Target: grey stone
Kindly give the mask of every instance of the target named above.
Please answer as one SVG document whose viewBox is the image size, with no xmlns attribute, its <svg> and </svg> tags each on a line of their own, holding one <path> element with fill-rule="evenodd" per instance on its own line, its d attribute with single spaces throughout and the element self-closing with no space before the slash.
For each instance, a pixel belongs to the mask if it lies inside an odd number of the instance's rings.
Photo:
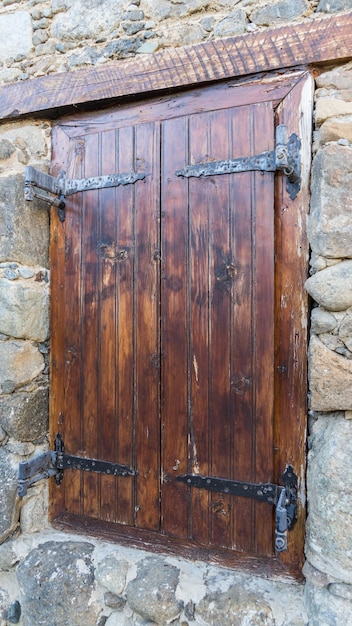
<svg viewBox="0 0 352 626">
<path fill-rule="evenodd" d="M 13 82 L 18 79 L 21 75 L 21 71 L 17 68 L 5 68 L 0 70 L 0 82 L 3 83 Z"/>
<path fill-rule="evenodd" d="M 99 52 L 93 48 L 86 48 L 79 54 L 74 54 L 68 58 L 68 63 L 69 67 L 76 67 L 82 65 L 94 65 L 99 57 Z"/>
<path fill-rule="evenodd" d="M 140 21 L 144 19 L 144 12 L 140 10 L 131 10 L 126 13 L 123 14 L 122 18 L 123 20 L 136 21 Z"/>
<path fill-rule="evenodd" d="M 167 30 L 167 33 L 163 40 L 164 45 L 168 46 L 170 45 L 177 46 L 188 45 L 192 45 L 201 41 L 206 37 L 204 31 L 198 23 L 185 22 L 181 23 L 171 25 Z"/>
<path fill-rule="evenodd" d="M 29 265 L 36 264 L 46 267 L 48 266 L 49 232 L 49 221 L 47 208 L 38 209 L 39 203 L 25 201 L 23 195 L 23 176 L 17 175 L 0 179 L 0 261 L 12 260 Z"/>
<path fill-rule="evenodd" d="M 19 273 L 11 269 L 7 269 L 5 273 L 5 278 L 10 281 L 14 281 L 15 280 L 19 277 Z"/>
<path fill-rule="evenodd" d="M 309 626 L 344 626 L 352 623 L 352 602 L 335 596 L 325 589 L 315 587 L 308 582 L 305 590 L 305 597 L 307 606 L 310 616 Z"/>
<path fill-rule="evenodd" d="M 110 43 L 102 52 L 105 57 L 110 58 L 117 58 L 115 59 L 125 58 L 135 53 L 142 44 L 144 42 L 139 37 L 134 39 L 119 39 Z"/>
<path fill-rule="evenodd" d="M 215 25 L 216 21 L 214 17 L 207 17 L 200 20 L 201 25 L 207 32 L 211 32 L 213 29 Z"/>
<path fill-rule="evenodd" d="M 330 118 L 325 121 L 320 128 L 320 134 L 319 139 L 321 145 L 326 144 L 328 142 L 337 141 L 337 145 L 349 146 L 352 141 L 352 116 L 345 116 L 341 118 Z"/>
<path fill-rule="evenodd" d="M 316 253 L 326 257 L 339 258 L 348 258 L 352 256 L 352 198 L 350 192 L 352 184 L 352 148 L 333 144 L 329 144 L 317 153 L 312 165 L 312 186 L 311 209 L 308 225 L 309 240 L 312 248 Z"/>
<path fill-rule="evenodd" d="M 352 365 L 351 361 L 340 355 L 332 351 L 321 342 L 318 338 L 313 336 L 310 341 L 309 354 L 309 377 L 310 399 L 310 409 L 318 411 L 352 410 Z"/>
<path fill-rule="evenodd" d="M 228 16 L 216 24 L 214 28 L 214 35 L 217 37 L 223 37 L 232 36 L 246 32 L 247 20 L 246 12 L 239 10 L 233 12 Z"/>
<path fill-rule="evenodd" d="M 196 608 L 196 617 L 200 617 L 207 624 L 211 626 L 216 626 L 224 624 L 231 624 L 231 626 L 242 626 L 246 625 L 257 626 L 275 626 L 275 621 L 270 606 L 260 594 L 256 594 L 245 590 L 242 585 L 237 584 L 230 587 L 226 592 L 209 594 L 204 597 Z"/>
<path fill-rule="evenodd" d="M 96 571 L 96 580 L 101 585 L 117 596 L 121 595 L 125 588 L 127 571 L 129 566 L 127 562 L 112 555 L 110 555 L 98 564 Z"/>
<path fill-rule="evenodd" d="M 143 30 L 144 28 L 144 22 L 133 22 L 131 23 L 123 23 L 122 27 L 124 31 L 127 35 L 133 35 Z"/>
<path fill-rule="evenodd" d="M 40 45 L 46 42 L 48 39 L 49 38 L 48 33 L 46 30 L 41 29 L 36 31 L 33 37 L 33 45 L 36 46 Z"/>
<path fill-rule="evenodd" d="M 183 607 L 183 601 L 176 599 L 176 590 L 179 579 L 179 569 L 166 563 L 163 559 L 151 557 L 143 560 L 138 566 L 137 578 L 129 582 L 127 589 L 127 601 L 132 610 L 146 620 L 149 620 L 158 624 L 166 624 L 177 618 L 181 612 Z"/>
<path fill-rule="evenodd" d="M 0 519 L 0 542 L 8 537 L 9 534 L 15 530 L 18 515 L 16 503 L 17 503 L 17 468 L 12 464 L 10 455 L 5 448 L 0 447 L 0 473 L 1 479 L 0 502 L 0 508 L 1 512 Z"/>
<path fill-rule="evenodd" d="M 117 595 L 109 591 L 107 591 L 104 595 L 104 601 L 106 605 L 107 606 L 116 610 L 118 609 L 122 609 L 125 605 L 126 604 L 126 600 L 120 596 Z"/>
<path fill-rule="evenodd" d="M 33 22 L 33 30 L 41 30 L 46 29 L 48 28 L 50 24 L 48 19 L 42 18 Z"/>
<path fill-rule="evenodd" d="M 95 626 L 102 607 L 97 607 L 92 599 L 92 593 L 94 589 L 94 569 L 91 558 L 93 547 L 90 543 L 69 541 L 60 543 L 51 541 L 43 544 L 31 552 L 20 564 L 17 569 L 17 575 L 22 594 L 22 601 L 24 626 L 79 626 Z"/>
<path fill-rule="evenodd" d="M 328 588 L 330 593 L 336 596 L 343 598 L 347 600 L 352 601 L 352 585 L 350 585 L 343 583 L 330 583 Z"/>
<path fill-rule="evenodd" d="M 32 22 L 30 14 L 25 11 L 16 11 L 16 12 L 0 15 L 0 62 L 5 60 L 20 53 L 27 56 L 30 52 L 32 47 Z"/>
<path fill-rule="evenodd" d="M 352 422 L 344 419 L 343 413 L 327 416 L 320 416 L 313 425 L 311 439 L 311 449 L 308 456 L 308 469 L 307 484 L 310 501 L 307 528 L 307 535 L 306 554 L 309 561 L 314 567 L 328 576 L 351 584 L 352 580 L 351 558 L 352 554 L 350 525 L 351 513 L 352 483 L 352 466 L 350 462 L 352 451 Z M 342 621 L 337 623 L 349 623 Z"/>
<path fill-rule="evenodd" d="M 35 273 L 33 269 L 25 266 L 23 266 L 19 268 L 19 273 L 22 278 L 28 279 L 33 277 Z"/>
<path fill-rule="evenodd" d="M 0 342 L 0 387 L 3 393 L 8 393 L 13 390 L 24 385 L 37 377 L 44 369 L 45 364 L 43 356 L 32 342 L 23 340 L 10 340 L 5 342 Z"/>
<path fill-rule="evenodd" d="M 0 160 L 5 160 L 9 158 L 15 151 L 15 147 L 13 145 L 9 140 L 5 139 L 1 139 L 0 142 Z"/>
<path fill-rule="evenodd" d="M 337 321 L 335 317 L 330 313 L 318 307 L 317 307 L 312 310 L 311 317 L 311 331 L 317 335 L 323 333 L 329 332 L 335 329 L 337 325 Z"/>
<path fill-rule="evenodd" d="M 166 18 L 187 17 L 209 7 L 210 1 L 208 0 L 178 0 L 176 4 L 167 0 L 146 0 L 144 4 L 145 6 L 145 13 L 153 19 L 161 20 Z"/>
<path fill-rule="evenodd" d="M 0 588 L 0 622 L 1 626 L 5 626 L 7 623 L 7 609 L 10 601 L 8 592 L 4 589 Z"/>
<path fill-rule="evenodd" d="M 352 8 L 352 0 L 320 0 L 319 4 L 317 8 L 317 12 L 321 12 L 332 13 L 340 11 L 347 10 Z"/>
<path fill-rule="evenodd" d="M 352 351 L 352 310 L 346 315 L 341 322 L 339 326 L 339 331 L 338 333 L 339 337 L 344 343 L 348 350 Z"/>
<path fill-rule="evenodd" d="M 9 283 L 7 279 L 0 277 L 0 299 L 2 307 L 2 313 L 0 319 L 0 332 L 10 336 L 18 338 L 31 339 L 37 341 L 44 341 L 48 338 L 49 332 L 49 288 L 48 283 L 31 280 L 19 280 Z"/>
<path fill-rule="evenodd" d="M 323 72 L 316 77 L 316 83 L 317 87 L 322 88 L 333 88 L 342 91 L 351 89 L 352 81 L 352 62 L 342 65 L 335 68 L 326 72 Z M 352 5 L 351 0 L 349 0 L 351 7 Z"/>
<path fill-rule="evenodd" d="M 347 260 L 326 268 L 310 277 L 305 283 L 305 287 L 311 297 L 323 307 L 331 311 L 343 311 L 352 306 L 352 260 Z"/>
<path fill-rule="evenodd" d="M 19 441 L 35 441 L 45 436 L 48 429 L 48 389 L 44 387 L 40 387 L 30 392 L 18 392 L 2 397 L 0 411 L 0 423 L 5 432 L 11 437 Z"/>
<path fill-rule="evenodd" d="M 94 39 L 103 32 L 109 33 L 119 24 L 121 17 L 123 8 L 121 0 L 106 0 L 102 3 L 101 0 L 68 0 L 62 3 L 66 11 L 63 13 L 58 13 L 53 17 L 52 33 L 55 38 L 60 40 L 79 41 L 86 39 Z M 57 12 L 60 3 L 55 2 L 52 6 L 53 12 Z"/>
<path fill-rule="evenodd" d="M 281 0 L 278 2 L 270 3 L 254 11 L 250 16 L 251 21 L 258 25 L 265 26 L 271 25 L 277 23 L 289 21 L 296 19 L 296 18 L 309 15 L 312 11 L 307 0 Z"/>
<path fill-rule="evenodd" d="M 13 545 L 13 540 L 9 539 L 0 545 L 0 571 L 8 571 L 13 568 L 18 561 L 19 560 L 14 550 Z"/>
<path fill-rule="evenodd" d="M 138 48 L 136 52 L 139 54 L 150 54 L 154 52 L 158 49 L 159 45 L 159 41 L 157 40 L 152 40 L 154 41 L 149 41 L 145 42 Z"/>
</svg>

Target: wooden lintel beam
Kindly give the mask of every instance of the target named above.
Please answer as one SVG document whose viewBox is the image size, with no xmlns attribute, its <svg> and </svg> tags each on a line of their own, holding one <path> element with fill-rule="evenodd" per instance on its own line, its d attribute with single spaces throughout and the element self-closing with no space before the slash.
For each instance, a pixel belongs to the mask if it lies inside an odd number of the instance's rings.
<svg viewBox="0 0 352 626">
<path fill-rule="evenodd" d="M 310 65 L 352 58 L 352 11 L 343 14 L 315 17 L 304 21 L 267 29 L 259 32 L 183 47 L 166 49 L 153 55 L 144 55 L 88 69 L 50 75 L 0 87 L 0 120 L 18 119 L 23 116 L 38 114 L 49 115 L 72 107 L 79 108 L 85 105 L 113 101 L 123 97 L 180 88 L 218 80 L 302 65 Z"/>
</svg>

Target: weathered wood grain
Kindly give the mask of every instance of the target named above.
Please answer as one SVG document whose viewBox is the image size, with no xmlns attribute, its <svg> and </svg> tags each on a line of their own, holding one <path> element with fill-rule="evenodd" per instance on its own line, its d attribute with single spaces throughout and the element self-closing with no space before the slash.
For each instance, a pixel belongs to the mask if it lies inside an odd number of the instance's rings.
<svg viewBox="0 0 352 626">
<path fill-rule="evenodd" d="M 154 91 L 163 92 L 167 90 L 219 80 L 231 77 L 237 77 L 284 68 L 352 58 L 352 11 L 343 14 L 311 19 L 306 21 L 264 30 L 260 32 L 208 42 L 186 47 L 164 50 L 157 54 L 120 61 L 98 68 L 56 74 L 0 87 L 0 120 L 16 119 L 22 116 L 36 114 L 56 116 L 64 111 L 73 111 L 80 107 L 106 104 L 126 96 L 149 94 Z"/>
</svg>

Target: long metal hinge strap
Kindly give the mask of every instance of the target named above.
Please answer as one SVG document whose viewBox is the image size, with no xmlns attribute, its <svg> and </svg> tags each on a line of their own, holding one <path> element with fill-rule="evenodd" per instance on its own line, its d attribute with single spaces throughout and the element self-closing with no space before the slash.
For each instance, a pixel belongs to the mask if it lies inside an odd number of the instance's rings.
<svg viewBox="0 0 352 626">
<path fill-rule="evenodd" d="M 120 173 L 103 176 L 92 177 L 84 179 L 67 179 L 64 171 L 56 178 L 37 169 L 32 166 L 25 167 L 25 187 L 24 192 L 25 200 L 30 201 L 35 197 L 55 206 L 59 209 L 59 218 L 64 221 L 65 198 L 78 192 L 115 187 L 122 185 L 134 184 L 137 180 L 142 180 L 146 177 L 145 173 L 130 172 L 128 173 Z"/>
<path fill-rule="evenodd" d="M 55 450 L 46 452 L 28 461 L 19 463 L 18 484 L 18 495 L 22 497 L 26 495 L 28 487 L 33 484 L 44 478 L 55 477 L 56 484 L 60 484 L 63 478 L 63 470 L 68 468 L 86 471 L 90 471 L 102 474 L 125 477 L 138 475 L 138 472 L 126 465 L 100 460 L 69 455 L 64 452 L 64 446 L 61 435 L 58 435 L 55 441 Z"/>
<path fill-rule="evenodd" d="M 205 162 L 187 166 L 174 172 L 176 175 L 187 178 L 192 177 L 199 177 L 253 171 L 273 172 L 282 171 L 287 177 L 287 190 L 291 198 L 294 199 L 300 189 L 301 177 L 300 149 L 301 141 L 294 132 L 287 142 L 287 129 L 283 124 L 276 127 L 276 146 L 275 150 L 268 151 L 251 157 L 247 157 Z"/>
<path fill-rule="evenodd" d="M 282 477 L 283 478 L 284 486 L 277 485 L 272 483 L 249 483 L 214 477 L 210 477 L 190 474 L 177 476 L 176 480 L 184 483 L 189 486 L 225 494 L 254 499 L 272 505 L 276 506 L 275 550 L 281 552 L 287 549 L 287 531 L 292 529 L 296 521 L 297 509 L 297 477 L 291 465 L 287 465 Z"/>
</svg>

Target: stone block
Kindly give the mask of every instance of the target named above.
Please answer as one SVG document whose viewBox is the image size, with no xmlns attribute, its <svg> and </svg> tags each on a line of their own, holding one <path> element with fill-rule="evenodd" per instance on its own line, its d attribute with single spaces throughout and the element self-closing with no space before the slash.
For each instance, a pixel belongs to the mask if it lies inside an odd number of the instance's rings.
<svg viewBox="0 0 352 626">
<path fill-rule="evenodd" d="M 319 4 L 317 8 L 317 12 L 333 13 L 345 10 L 350 10 L 352 7 L 352 0 L 320 0 Z"/>
<path fill-rule="evenodd" d="M 52 34 L 54 38 L 63 41 L 81 41 L 87 39 L 95 39 L 103 32 L 109 33 L 118 26 L 124 9 L 122 0 L 88 0 L 65 0 L 62 7 L 67 10 L 64 12 L 58 12 L 61 8 L 60 3 L 53 3 L 53 10 L 56 14 L 53 19 L 52 28 Z"/>
<path fill-rule="evenodd" d="M 322 125 L 320 129 L 320 144 L 325 144 L 325 143 L 334 141 L 336 142 L 341 139 L 345 139 L 352 144 L 352 116 L 347 116 L 343 118 L 331 118 L 325 121 Z"/>
<path fill-rule="evenodd" d="M 214 33 L 215 37 L 221 37 L 234 36 L 240 34 L 246 33 L 247 19 L 245 11 L 238 10 L 233 12 L 227 17 L 217 23 L 214 29 Z"/>
<path fill-rule="evenodd" d="M 39 208 L 39 202 L 25 202 L 23 193 L 24 183 L 23 174 L 0 179 L 0 261 L 16 261 L 20 263 L 48 267 L 49 231 L 49 221 L 47 207 Z"/>
<path fill-rule="evenodd" d="M 312 333 L 316 334 L 320 334 L 330 332 L 334 330 L 337 325 L 337 321 L 335 317 L 330 313 L 318 307 L 317 307 L 312 310 L 311 317 L 311 329 Z"/>
<path fill-rule="evenodd" d="M 136 579 L 130 581 L 127 587 L 127 601 L 132 610 L 145 620 L 162 624 L 168 624 L 177 618 L 181 612 L 183 607 L 183 602 L 176 597 L 176 590 L 179 579 L 179 569 L 166 563 L 162 558 L 158 558 L 151 557 L 143 560 L 138 566 L 137 575 Z"/>
<path fill-rule="evenodd" d="M 343 311 L 352 306 L 352 260 L 346 260 L 332 266 L 328 267 L 308 278 L 304 286 L 313 299 L 317 302 L 324 308 L 331 311 Z"/>
<path fill-rule="evenodd" d="M 42 438 L 46 435 L 48 428 L 48 389 L 45 387 L 40 387 L 30 392 L 19 392 L 6 395 L 1 398 L 0 416 L 0 425 L 9 436 L 19 441 L 35 441 Z"/>
<path fill-rule="evenodd" d="M 38 282 L 34 277 L 31 279 L 18 279 L 14 281 L 10 281 L 1 276 L 0 272 L 0 297 L 1 305 L 0 332 L 6 335 L 17 338 L 30 339 L 41 342 L 45 341 L 48 337 L 49 333 L 49 287 L 47 282 Z"/>
<path fill-rule="evenodd" d="M 118 558 L 113 555 L 109 555 L 99 563 L 96 569 L 96 578 L 97 582 L 113 594 L 119 596 L 123 593 L 126 583 L 126 578 L 129 566 L 127 562 Z"/>
<path fill-rule="evenodd" d="M 15 530 L 18 515 L 17 504 L 17 469 L 13 464 L 11 460 L 11 456 L 4 448 L 0 448 L 0 472 L 1 478 L 0 501 L 0 509 L 1 513 L 0 518 L 0 543 L 9 536 L 9 534 Z"/>
<path fill-rule="evenodd" d="M 306 552 L 308 560 L 316 569 L 325 574 L 334 582 L 343 581 L 350 585 L 352 581 L 351 534 L 352 466 L 350 462 L 352 451 L 352 422 L 344 419 L 343 415 L 330 416 L 320 416 L 314 424 L 311 439 L 311 449 L 308 459 L 308 469 L 307 484 L 310 501 L 307 531 L 307 541 Z M 336 623 L 350 623 L 342 621 Z"/>
<path fill-rule="evenodd" d="M 352 62 L 342 65 L 330 70 L 322 73 L 316 77 L 316 84 L 318 88 L 335 89 L 340 90 L 350 90 L 352 85 Z M 350 9 L 352 6 L 352 2 L 349 0 Z M 330 4 L 331 4 L 331 0 L 328 0 Z"/>
<path fill-rule="evenodd" d="M 17 388 L 23 386 L 41 374 L 45 366 L 43 356 L 32 342 L 23 340 L 0 341 L 0 390 L 3 393 L 11 393 Z"/>
<path fill-rule="evenodd" d="M 72 541 L 60 542 L 51 541 L 43 544 L 29 553 L 17 568 L 17 576 L 22 594 L 23 626 L 33 626 L 55 624 L 62 626 L 96 626 L 101 611 L 92 598 L 94 587 L 94 569 L 91 557 L 93 549 L 92 545 L 86 542 L 76 542 Z"/>
<path fill-rule="evenodd" d="M 352 602 L 345 599 L 334 596 L 329 589 L 316 588 L 308 582 L 305 591 L 305 598 L 307 607 L 311 618 L 309 624 L 311 626 L 322 626 L 343 625 L 352 624 Z"/>
<path fill-rule="evenodd" d="M 32 46 L 32 23 L 30 14 L 25 11 L 16 11 L 16 12 L 0 15 L 0 62 L 3 62 L 10 57 L 14 57 L 19 54 L 22 54 L 26 56 L 30 53 Z"/>
<path fill-rule="evenodd" d="M 167 28 L 166 33 L 163 38 L 163 46 L 179 46 L 196 44 L 205 39 L 205 33 L 198 23 L 184 22 L 178 24 L 171 23 L 169 27 Z"/>
<path fill-rule="evenodd" d="M 311 208 L 308 223 L 308 237 L 313 252 L 317 255 L 332 258 L 352 258 L 352 196 L 350 192 L 352 185 L 352 148 L 335 144 L 330 144 L 318 151 L 312 165 Z"/>
<path fill-rule="evenodd" d="M 344 317 L 341 322 L 339 326 L 338 336 L 344 343 L 348 350 L 352 351 L 352 311 L 349 311 Z"/>
<path fill-rule="evenodd" d="M 226 592 L 210 594 L 206 595 L 201 601 L 197 607 L 196 612 L 196 617 L 202 619 L 202 623 L 211 624 L 231 624 L 231 626 L 241 626 L 244 624 L 248 624 L 260 626 L 275 626 L 275 620 L 270 607 L 262 595 L 245 590 L 241 585 L 232 585 Z"/>
<path fill-rule="evenodd" d="M 325 346 L 318 338 L 313 336 L 311 339 L 309 350 L 309 379 L 310 401 L 310 408 L 315 411 L 339 411 L 352 410 L 352 362 L 344 357 L 334 352 Z"/>
<path fill-rule="evenodd" d="M 250 16 L 251 21 L 260 26 L 267 26 L 279 23 L 293 20 L 297 18 L 309 15 L 312 11 L 312 10 L 307 0 L 280 0 L 279 2 L 269 3 L 264 6 L 259 8 L 253 12 Z"/>
<path fill-rule="evenodd" d="M 322 124 L 326 119 L 333 117 L 345 115 L 352 115 L 352 102 L 347 102 L 339 98 L 326 96 L 327 97 L 321 97 L 317 99 L 315 113 L 315 121 L 318 126 Z"/>
<path fill-rule="evenodd" d="M 152 19 L 160 20 L 168 18 L 186 17 L 208 8 L 209 4 L 209 0 L 179 0 L 174 3 L 167 0 L 146 0 L 144 12 Z M 232 7 L 233 3 L 231 3 Z"/>
</svg>

